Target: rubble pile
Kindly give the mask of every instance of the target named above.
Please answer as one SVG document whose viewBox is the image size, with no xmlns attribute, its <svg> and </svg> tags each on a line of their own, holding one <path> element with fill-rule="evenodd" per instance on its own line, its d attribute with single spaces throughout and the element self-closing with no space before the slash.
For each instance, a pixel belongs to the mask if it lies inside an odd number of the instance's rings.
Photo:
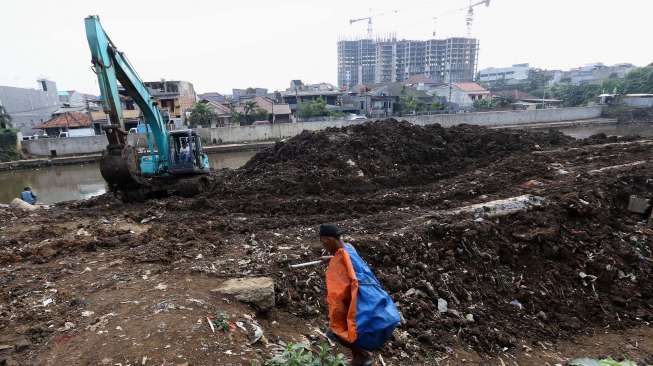
<svg viewBox="0 0 653 366">
<path fill-rule="evenodd" d="M 359 194 L 382 188 L 421 185 L 458 174 L 487 164 L 509 154 L 539 149 L 550 146 L 564 146 L 574 140 L 559 132 L 531 133 L 521 131 L 491 130 L 476 126 L 466 125 L 444 128 L 436 124 L 423 127 L 392 119 L 339 128 L 332 128 L 316 132 L 305 131 L 301 134 L 259 153 L 220 186 L 220 191 L 250 192 L 254 191 L 286 196 L 303 195 L 324 195 L 333 193 L 350 194 Z"/>
<path fill-rule="evenodd" d="M 260 363 L 290 342 L 307 341 L 319 343 L 326 325 L 324 265 L 292 269 L 288 265 L 312 261 L 324 254 L 315 231 L 320 223 L 332 222 L 348 230 L 345 239 L 353 244 L 370 265 L 401 311 L 403 321 L 382 354 L 388 364 L 436 364 L 448 357 L 456 365 L 476 354 L 475 363 L 502 364 L 492 357 L 509 354 L 550 354 L 554 342 L 582 335 L 643 328 L 653 320 L 653 229 L 647 225 L 648 212 L 633 213 L 627 209 L 630 195 L 651 198 L 653 182 L 650 141 L 597 136 L 577 142 L 555 132 L 538 133 L 471 127 L 414 126 L 392 120 L 302 134 L 260 153 L 241 169 L 219 172 L 215 190 L 194 199 L 173 197 L 126 205 L 108 195 L 60 205 L 35 213 L 0 208 L 0 330 L 0 363 L 41 364 L 53 359 L 63 365 L 82 354 L 86 363 L 130 363 L 164 364 L 173 359 L 194 364 Z M 516 197 L 531 197 L 534 204 L 499 214 L 483 205 Z M 261 281 L 265 302 L 223 288 L 249 281 Z M 243 342 L 251 315 L 264 308 L 268 314 L 256 320 L 255 335 L 263 333 L 266 344 Z M 144 349 L 157 349 L 156 353 L 144 354 Z"/>
<path fill-rule="evenodd" d="M 434 217 L 425 228 L 407 228 L 402 232 L 384 233 L 376 237 L 358 240 L 358 250 L 370 261 L 379 277 L 398 304 L 406 321 L 407 332 L 421 343 L 443 349 L 458 336 L 467 344 L 484 351 L 499 352 L 505 347 L 519 347 L 528 339 L 559 339 L 581 332 L 589 326 L 622 328 L 653 321 L 653 310 L 649 305 L 653 298 L 653 269 L 650 231 L 634 234 L 620 218 L 624 211 L 599 195 L 614 193 L 599 189 L 568 193 L 556 198 L 545 207 L 528 212 L 495 219 Z M 315 288 L 298 283 L 293 287 L 301 296 L 321 299 Z"/>
</svg>

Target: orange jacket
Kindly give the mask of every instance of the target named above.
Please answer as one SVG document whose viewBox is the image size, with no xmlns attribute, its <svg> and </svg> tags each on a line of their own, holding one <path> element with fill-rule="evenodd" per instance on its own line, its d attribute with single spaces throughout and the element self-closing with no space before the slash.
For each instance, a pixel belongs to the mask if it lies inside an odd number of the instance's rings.
<svg viewBox="0 0 653 366">
<path fill-rule="evenodd" d="M 358 281 L 348 252 L 343 248 L 339 248 L 331 259 L 326 272 L 327 301 L 330 325 L 331 331 L 345 341 L 351 343 L 355 342 L 357 338 L 356 325 L 356 303 L 358 292 Z"/>
</svg>

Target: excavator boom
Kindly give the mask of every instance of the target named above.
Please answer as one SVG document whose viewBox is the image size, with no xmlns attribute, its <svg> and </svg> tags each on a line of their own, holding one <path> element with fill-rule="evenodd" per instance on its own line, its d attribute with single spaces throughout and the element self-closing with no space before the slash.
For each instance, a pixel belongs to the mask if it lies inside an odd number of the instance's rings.
<svg viewBox="0 0 653 366">
<path fill-rule="evenodd" d="M 93 69 L 97 76 L 102 98 L 103 108 L 109 119 L 110 125 L 105 128 L 109 144 L 100 165 L 101 173 L 113 192 L 138 192 L 138 196 L 144 196 L 153 191 L 167 191 L 177 176 L 189 176 L 209 173 L 208 157 L 203 152 L 200 138 L 191 130 L 176 131 L 171 135 L 168 130 L 155 100 L 124 54 L 118 50 L 102 27 L 98 16 L 88 16 L 85 20 L 86 34 L 92 57 Z M 155 144 L 144 154 L 139 154 L 136 148 L 128 145 L 127 141 L 118 86 L 118 81 L 139 108 Z"/>
</svg>

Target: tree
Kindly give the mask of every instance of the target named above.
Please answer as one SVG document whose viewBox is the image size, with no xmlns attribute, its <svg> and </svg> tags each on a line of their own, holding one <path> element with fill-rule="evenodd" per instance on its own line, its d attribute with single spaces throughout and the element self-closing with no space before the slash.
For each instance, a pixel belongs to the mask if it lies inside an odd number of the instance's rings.
<svg viewBox="0 0 653 366">
<path fill-rule="evenodd" d="M 526 81 L 526 91 L 533 93 L 539 90 L 544 90 L 549 82 L 553 77 L 550 72 L 543 69 L 537 69 L 533 68 L 535 69 L 530 69 L 528 73 L 528 77 Z"/>
<path fill-rule="evenodd" d="M 311 101 L 305 102 L 300 102 L 298 105 L 298 113 L 299 117 L 304 118 L 319 117 L 328 116 L 329 112 L 326 106 L 326 102 L 321 96 L 316 99 Z"/>
<path fill-rule="evenodd" d="M 232 121 L 235 123 L 240 123 L 244 121 L 245 121 L 243 113 L 237 111 L 236 108 L 236 104 L 231 100 L 227 102 L 227 106 L 229 109 Z"/>
<path fill-rule="evenodd" d="M 257 105 L 254 109 L 253 113 L 250 113 L 250 116 L 251 122 L 258 121 L 266 120 L 270 120 L 268 111 L 260 107 Z"/>
<path fill-rule="evenodd" d="M 215 120 L 217 116 L 213 109 L 208 106 L 208 104 L 199 102 L 201 103 L 195 103 L 193 107 L 190 110 L 191 113 L 189 119 L 191 127 L 195 127 L 199 126 L 204 127 L 211 127 L 211 122 Z"/>
<path fill-rule="evenodd" d="M 419 106 L 419 102 L 411 95 L 404 95 L 400 97 L 400 109 L 402 114 L 415 114 Z"/>
<path fill-rule="evenodd" d="M 552 95 L 556 98 L 562 100 L 563 106 L 568 107 L 582 106 L 595 99 L 602 91 L 601 86 L 592 84 L 575 85 L 567 84 L 556 84 L 551 90 Z"/>
<path fill-rule="evenodd" d="M 0 105 L 0 128 L 4 129 L 13 127 L 11 122 L 12 118 L 11 117 L 6 110 L 5 106 Z"/>
<path fill-rule="evenodd" d="M 244 102 L 243 108 L 244 112 L 244 117 L 246 122 L 252 122 L 250 114 L 258 107 L 255 101 L 251 100 Z"/>
<path fill-rule="evenodd" d="M 653 66 L 650 65 L 648 66 L 634 69 L 627 74 L 626 75 L 623 81 L 623 88 L 625 93 L 653 93 Z"/>
</svg>

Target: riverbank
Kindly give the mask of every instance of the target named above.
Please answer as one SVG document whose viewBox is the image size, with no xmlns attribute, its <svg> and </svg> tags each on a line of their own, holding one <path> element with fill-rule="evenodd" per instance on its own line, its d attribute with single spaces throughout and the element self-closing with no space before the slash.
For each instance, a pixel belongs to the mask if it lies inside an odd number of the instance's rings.
<svg viewBox="0 0 653 366">
<path fill-rule="evenodd" d="M 50 166 L 75 165 L 98 162 L 101 158 L 103 154 L 98 153 L 94 154 L 89 154 L 70 156 L 27 159 L 18 160 L 6 162 L 0 162 L 0 171 L 4 171 L 26 169 L 32 169 Z M 274 141 L 235 144 L 229 144 L 205 146 L 204 149 L 207 154 L 227 153 L 231 152 L 252 151 L 257 151 L 274 144 Z"/>
</svg>

